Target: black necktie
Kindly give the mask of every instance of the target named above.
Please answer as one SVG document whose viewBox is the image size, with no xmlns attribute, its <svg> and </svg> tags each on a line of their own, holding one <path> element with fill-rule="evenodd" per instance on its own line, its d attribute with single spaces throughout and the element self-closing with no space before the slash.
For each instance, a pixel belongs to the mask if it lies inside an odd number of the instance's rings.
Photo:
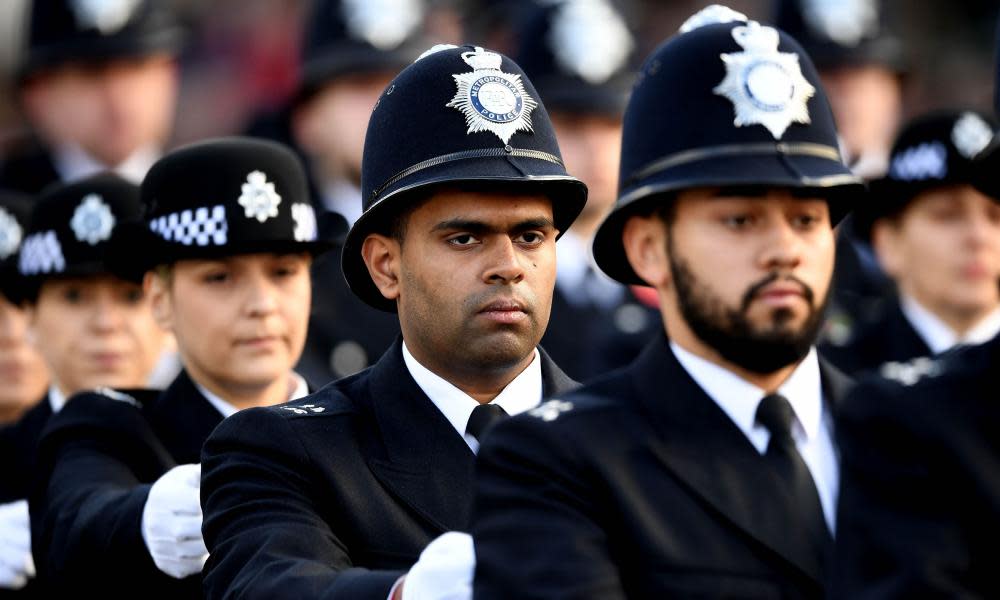
<svg viewBox="0 0 1000 600">
<path fill-rule="evenodd" d="M 509 416 L 504 409 L 498 405 L 494 404 L 479 404 L 473 410 L 468 422 L 466 432 L 478 441 L 481 441 L 481 435 L 497 422 Z"/>
<path fill-rule="evenodd" d="M 802 525 L 813 543 L 823 552 L 832 539 L 826 523 L 816 486 L 808 468 L 798 451 L 791 433 L 791 428 L 795 415 L 790 403 L 783 395 L 771 394 L 761 400 L 756 413 L 756 421 L 768 429 L 771 435 L 767 450 L 764 458 L 773 466 L 787 486 L 797 513 L 796 517 Z"/>
</svg>

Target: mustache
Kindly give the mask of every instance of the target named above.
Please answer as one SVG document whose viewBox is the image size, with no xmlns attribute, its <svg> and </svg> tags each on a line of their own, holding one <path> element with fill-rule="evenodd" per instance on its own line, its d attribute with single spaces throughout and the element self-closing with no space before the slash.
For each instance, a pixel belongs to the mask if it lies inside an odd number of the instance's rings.
<svg viewBox="0 0 1000 600">
<path fill-rule="evenodd" d="M 797 285 L 801 288 L 803 296 L 810 305 L 814 303 L 815 294 L 811 287 L 801 280 L 793 275 L 777 272 L 774 272 L 750 286 L 744 294 L 742 298 L 740 308 L 741 312 L 746 312 L 754 298 L 761 293 L 764 288 L 778 281 L 791 282 Z"/>
</svg>

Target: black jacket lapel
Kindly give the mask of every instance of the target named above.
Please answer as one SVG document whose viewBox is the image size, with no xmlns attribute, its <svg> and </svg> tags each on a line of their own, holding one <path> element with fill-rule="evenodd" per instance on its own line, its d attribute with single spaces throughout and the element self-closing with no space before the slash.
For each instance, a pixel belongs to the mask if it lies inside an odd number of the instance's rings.
<svg viewBox="0 0 1000 600">
<path fill-rule="evenodd" d="M 562 371 L 560 367 L 555 363 L 544 349 L 540 347 L 538 348 L 541 361 L 541 367 L 543 390 L 542 394 L 544 398 L 551 398 L 565 394 L 580 386 L 578 382 L 572 379 Z"/>
<path fill-rule="evenodd" d="M 660 334 L 647 348 L 630 369 L 641 407 L 661 434 L 659 442 L 653 444 L 653 451 L 690 489 L 739 530 L 815 580 L 822 581 L 822 568 L 815 553 L 809 550 L 808 542 L 796 535 L 789 525 L 790 497 L 782 492 L 776 478 L 766 466 L 762 458 L 743 433 L 687 373 L 676 359 L 664 336 Z M 775 477 L 774 486 L 767 483 L 770 477 Z"/>
<path fill-rule="evenodd" d="M 364 399 L 375 423 L 367 453 L 370 468 L 377 478 L 402 501 L 442 532 L 467 528 L 472 500 L 471 489 L 473 474 L 474 456 L 465 441 L 414 381 L 403 361 L 401 339 L 397 340 L 370 372 L 369 397 Z"/>
<path fill-rule="evenodd" d="M 214 429 L 223 419 L 222 414 L 203 396 L 186 372 L 182 370 L 172 383 L 149 408 L 149 418 L 157 434 L 178 464 L 197 463 L 200 459 L 202 445 Z"/>
</svg>

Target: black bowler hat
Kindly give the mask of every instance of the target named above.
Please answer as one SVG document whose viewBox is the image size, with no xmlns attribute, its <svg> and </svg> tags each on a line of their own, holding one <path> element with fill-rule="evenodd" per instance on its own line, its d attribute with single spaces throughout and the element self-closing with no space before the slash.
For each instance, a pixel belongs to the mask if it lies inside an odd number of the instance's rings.
<svg viewBox="0 0 1000 600">
<path fill-rule="evenodd" d="M 139 282 L 147 270 L 181 260 L 224 257 L 241 254 L 270 252 L 281 253 L 307 252 L 317 254 L 331 247 L 331 241 L 320 239 L 316 215 L 311 204 L 304 170 L 298 157 L 286 145 L 242 136 L 209 140 L 189 145 L 168 153 L 153 165 L 141 184 L 141 196 L 147 212 L 141 222 L 122 229 L 113 241 L 115 271 L 124 278 Z"/>
<path fill-rule="evenodd" d="M 883 0 L 775 0 L 773 25 L 792 35 L 802 46 L 820 70 L 849 66 L 880 65 L 897 72 L 904 72 L 907 68 L 903 43 L 887 26 Z"/>
<path fill-rule="evenodd" d="M 46 188 L 32 205 L 30 223 L 18 255 L 19 280 L 14 294 L 18 301 L 35 301 L 40 287 L 47 279 L 88 276 L 111 273 L 111 238 L 117 231 L 140 218 L 143 211 L 138 187 L 114 174 L 102 173 L 69 184 L 55 183 Z"/>
<path fill-rule="evenodd" d="M 990 142 L 996 126 L 988 116 L 971 111 L 940 111 L 921 116 L 907 123 L 899 133 L 891 151 L 888 172 L 881 178 L 870 182 L 870 202 L 856 208 L 854 215 L 855 232 L 861 239 L 870 240 L 873 223 L 879 219 L 900 213 L 917 194 L 928 190 L 949 185 L 973 184 L 981 178 L 981 165 L 974 160 Z"/>
<path fill-rule="evenodd" d="M 12 191 L 0 190 L 0 293 L 10 298 L 11 290 L 16 290 L 18 277 L 17 268 L 17 253 L 24 238 L 25 232 L 28 226 L 30 211 L 30 197 Z"/>
<path fill-rule="evenodd" d="M 561 0 L 548 4 L 539 4 L 524 19 L 524 25 L 518 33 L 519 45 L 515 60 L 531 79 L 549 110 L 620 116 L 625 107 L 634 78 L 630 62 L 636 44 L 623 15 L 606 0 Z"/>
<path fill-rule="evenodd" d="M 317 0 L 309 12 L 301 55 L 301 65 L 299 99 L 307 98 L 324 84 L 344 75 L 380 71 L 397 72 L 415 60 L 425 46 L 421 34 L 425 11 L 423 0 Z"/>
<path fill-rule="evenodd" d="M 362 200 L 364 212 L 348 233 L 342 258 L 343 272 L 353 292 L 367 303 L 382 310 L 395 311 L 395 303 L 383 297 L 372 280 L 362 258 L 361 249 L 365 237 L 374 230 L 385 233 L 391 218 L 409 207 L 416 191 L 426 191 L 434 187 L 452 186 L 545 195 L 552 199 L 555 225 L 561 234 L 567 230 L 586 203 L 586 185 L 566 173 L 552 125 L 536 90 L 516 63 L 501 55 L 479 47 L 438 46 L 401 72 L 383 92 L 369 121 L 362 163 Z"/>
<path fill-rule="evenodd" d="M 40 70 L 69 62 L 102 62 L 122 58 L 140 57 L 160 52 L 175 53 L 179 51 L 183 41 L 183 34 L 169 8 L 169 3 L 162 0 L 31 0 L 30 21 L 25 59 L 18 73 L 24 78 Z"/>
<path fill-rule="evenodd" d="M 643 66 L 625 113 L 617 206 L 596 232 L 593 248 L 596 262 L 608 275 L 623 283 L 645 285 L 628 263 L 621 240 L 623 225 L 630 216 L 668 202 L 676 191 L 699 187 L 730 187 L 791 188 L 828 198 L 833 224 L 850 212 L 853 197 L 865 191 L 862 183 L 841 160 L 832 112 L 813 65 L 798 43 L 782 31 L 757 23 L 725 7 L 713 6 L 688 19 L 679 33 L 655 50 Z"/>
</svg>

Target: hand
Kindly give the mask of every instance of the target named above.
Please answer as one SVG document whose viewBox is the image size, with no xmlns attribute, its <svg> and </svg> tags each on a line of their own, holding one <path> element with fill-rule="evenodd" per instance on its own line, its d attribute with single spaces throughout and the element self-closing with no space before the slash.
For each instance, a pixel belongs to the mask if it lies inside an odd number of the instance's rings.
<svg viewBox="0 0 1000 600">
<path fill-rule="evenodd" d="M 21 589 L 26 585 L 29 579 L 35 576 L 35 567 L 31 552 L 30 522 L 27 499 L 0 505 L 0 589 Z"/>
<path fill-rule="evenodd" d="M 470 535 L 458 532 L 448 532 L 437 538 L 426 547 L 397 590 L 398 597 L 402 600 L 472 600 L 472 583 L 475 566 L 475 557 L 473 541 Z"/>
<path fill-rule="evenodd" d="M 152 485 L 143 511 L 141 529 L 144 541 L 155 564 L 162 572 L 179 579 L 200 572 L 209 556 L 201 533 L 202 517 L 200 502 L 200 464 L 186 464 L 175 467 L 162 476 Z"/>
</svg>

